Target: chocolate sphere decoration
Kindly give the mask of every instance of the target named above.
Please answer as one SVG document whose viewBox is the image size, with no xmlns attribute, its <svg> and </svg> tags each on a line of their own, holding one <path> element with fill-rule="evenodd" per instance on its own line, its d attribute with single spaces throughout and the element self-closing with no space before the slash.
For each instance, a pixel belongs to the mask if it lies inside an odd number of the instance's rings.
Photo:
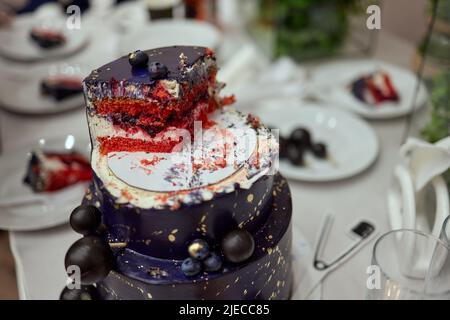
<svg viewBox="0 0 450 320">
<path fill-rule="evenodd" d="M 242 230 L 235 230 L 227 234 L 222 240 L 221 244 L 223 253 L 226 259 L 231 262 L 235 263 L 239 263 L 244 261 L 250 258 L 254 251 L 255 247 L 255 243 L 252 235 L 248 231 Z"/>
<path fill-rule="evenodd" d="M 70 289 L 66 287 L 63 289 L 60 295 L 59 299 L 62 300 L 99 300 L 98 293 L 96 287 L 95 287 L 91 285 L 82 285 L 79 289 L 73 288 L 75 289 Z"/>
<path fill-rule="evenodd" d="M 168 73 L 168 71 L 167 67 L 163 64 L 159 62 L 151 62 L 149 65 L 150 78 L 153 80 L 161 79 L 166 77 Z"/>
<path fill-rule="evenodd" d="M 316 157 L 319 158 L 326 158 L 327 154 L 327 149 L 325 144 L 321 143 L 316 143 L 311 146 L 311 150 Z"/>
<path fill-rule="evenodd" d="M 101 213 L 99 209 L 94 206 L 89 205 L 85 206 L 81 205 L 74 209 L 71 214 L 70 219 L 70 224 L 73 230 L 81 234 L 86 235 L 95 233 L 99 227 L 101 223 Z"/>
<path fill-rule="evenodd" d="M 222 260 L 220 256 L 213 252 L 203 261 L 204 270 L 208 272 L 214 272 L 220 270 L 222 267 Z"/>
<path fill-rule="evenodd" d="M 193 258 L 197 260 L 204 260 L 209 254 L 209 246 L 207 242 L 201 239 L 196 239 L 189 245 L 188 249 L 189 255 Z"/>
<path fill-rule="evenodd" d="M 81 283 L 84 285 L 92 284 L 100 281 L 105 278 L 113 267 L 113 255 L 108 243 L 98 236 L 89 235 L 76 241 L 69 249 L 65 257 L 65 264 L 66 268 L 71 265 L 75 265 L 79 267 L 81 272 Z"/>
<path fill-rule="evenodd" d="M 311 137 L 310 133 L 307 129 L 303 128 L 295 128 L 291 133 L 289 140 L 296 145 L 300 147 L 308 148 L 311 144 Z"/>
<path fill-rule="evenodd" d="M 143 68 L 147 66 L 149 60 L 148 55 L 144 52 L 140 50 L 136 50 L 138 51 L 133 52 L 128 55 L 129 62 L 131 66 L 139 68 Z"/>
<path fill-rule="evenodd" d="M 201 262 L 197 260 L 190 257 L 188 258 L 187 258 L 182 262 L 181 269 L 184 274 L 188 276 L 194 276 L 201 272 L 202 266 Z"/>
</svg>

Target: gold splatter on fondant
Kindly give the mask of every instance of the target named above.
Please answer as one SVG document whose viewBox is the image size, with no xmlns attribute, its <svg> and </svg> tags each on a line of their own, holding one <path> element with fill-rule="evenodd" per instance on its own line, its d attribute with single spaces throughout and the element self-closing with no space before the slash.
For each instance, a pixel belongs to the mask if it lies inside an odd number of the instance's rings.
<svg viewBox="0 0 450 320">
<path fill-rule="evenodd" d="M 176 238 L 173 234 L 169 234 L 168 236 L 168 240 L 171 242 L 173 242 L 177 239 Z"/>
<path fill-rule="evenodd" d="M 253 194 L 249 194 L 247 197 L 247 202 L 251 203 L 253 201 L 254 197 L 254 195 Z"/>
</svg>

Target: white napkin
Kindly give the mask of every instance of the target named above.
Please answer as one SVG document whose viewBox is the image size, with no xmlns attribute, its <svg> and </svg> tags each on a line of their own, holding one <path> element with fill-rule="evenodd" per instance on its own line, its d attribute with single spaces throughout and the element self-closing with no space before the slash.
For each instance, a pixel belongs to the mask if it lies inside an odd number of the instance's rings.
<svg viewBox="0 0 450 320">
<path fill-rule="evenodd" d="M 442 174 L 450 168 L 450 136 L 432 144 L 416 138 L 409 138 L 405 144 L 400 149 L 400 155 L 411 174 L 416 192 L 417 191 L 421 190 L 428 182 L 436 176 Z"/>
<path fill-rule="evenodd" d="M 310 245 L 308 241 L 297 227 L 293 224 L 292 229 L 293 240 L 292 247 L 292 256 L 293 282 L 292 293 L 291 300 L 298 300 L 305 295 L 305 287 L 300 284 L 310 281 L 314 281 L 308 272 L 308 266 L 312 265 L 313 253 Z M 311 300 L 321 300 L 322 284 L 321 281 L 307 299 Z"/>
<path fill-rule="evenodd" d="M 305 95 L 306 71 L 299 66 L 291 59 L 286 57 L 280 58 L 271 64 L 269 64 L 260 57 L 260 52 L 253 46 L 248 45 L 241 48 L 221 69 L 218 75 L 218 79 L 227 83 L 227 89 L 235 95 L 237 104 L 244 106 L 259 101 L 272 98 L 290 97 L 294 96 L 301 97 Z M 249 72 L 253 72 L 250 78 L 248 75 Z"/>
</svg>

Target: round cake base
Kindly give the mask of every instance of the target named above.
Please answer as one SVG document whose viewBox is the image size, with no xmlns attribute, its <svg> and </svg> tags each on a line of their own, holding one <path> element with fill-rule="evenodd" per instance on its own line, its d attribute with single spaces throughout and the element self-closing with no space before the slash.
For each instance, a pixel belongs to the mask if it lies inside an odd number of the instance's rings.
<svg viewBox="0 0 450 320">
<path fill-rule="evenodd" d="M 291 223 L 292 207 L 290 191 L 286 180 L 278 173 L 274 178 L 274 182 L 272 190 L 272 209 L 265 223 L 257 230 L 252 233 L 255 240 L 255 251 L 250 259 L 240 264 L 226 264 L 222 270 L 217 272 L 203 273 L 194 277 L 185 276 L 180 269 L 181 261 L 160 259 L 140 254 L 134 251 L 126 249 L 117 254 L 117 266 L 97 287 L 101 298 L 109 300 L 114 299 L 136 300 L 147 299 L 176 300 L 215 300 L 219 299 L 244 300 L 289 299 L 291 292 L 292 277 L 291 264 Z"/>
</svg>

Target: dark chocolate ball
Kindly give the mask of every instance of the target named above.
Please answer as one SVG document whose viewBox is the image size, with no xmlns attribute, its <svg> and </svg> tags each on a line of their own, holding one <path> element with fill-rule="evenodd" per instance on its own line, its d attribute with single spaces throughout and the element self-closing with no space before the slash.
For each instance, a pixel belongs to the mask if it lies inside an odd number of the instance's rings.
<svg viewBox="0 0 450 320">
<path fill-rule="evenodd" d="M 204 240 L 200 239 L 196 239 L 189 245 L 188 250 L 190 256 L 195 259 L 200 260 L 204 260 L 209 254 L 209 247 L 208 243 Z"/>
<path fill-rule="evenodd" d="M 91 285 L 83 285 L 78 289 L 70 289 L 66 287 L 63 289 L 60 295 L 60 300 L 97 300 L 99 299 L 98 294 L 96 287 L 95 287 Z"/>
<path fill-rule="evenodd" d="M 107 242 L 98 236 L 91 235 L 80 239 L 71 246 L 65 256 L 65 263 L 66 269 L 72 265 L 78 266 L 80 269 L 81 283 L 84 285 L 92 284 L 100 281 L 105 278 L 113 267 L 113 254 Z"/>
<path fill-rule="evenodd" d="M 294 129 L 291 133 L 289 140 L 296 145 L 300 147 L 307 148 L 311 147 L 311 137 L 310 133 L 307 129 L 299 127 L 299 128 Z"/>
<path fill-rule="evenodd" d="M 255 243 L 252 235 L 248 231 L 242 230 L 236 230 L 230 232 L 223 238 L 221 243 L 222 251 L 226 259 L 231 262 L 235 263 L 239 263 L 244 261 L 250 258 L 254 251 Z"/>
<path fill-rule="evenodd" d="M 73 230 L 81 234 L 86 235 L 95 233 L 101 223 L 101 213 L 99 209 L 94 206 L 89 205 L 85 206 L 81 205 L 74 209 L 71 214 L 70 219 L 70 224 Z"/>
<path fill-rule="evenodd" d="M 286 156 L 292 164 L 298 166 L 302 166 L 304 163 L 304 149 L 301 147 L 295 144 L 291 143 L 289 143 L 286 148 L 287 148 L 286 152 Z"/>
<path fill-rule="evenodd" d="M 163 64 L 159 62 L 151 62 L 149 65 L 150 78 L 153 80 L 161 79 L 166 77 L 168 73 L 168 71 L 167 67 Z"/>
<path fill-rule="evenodd" d="M 213 252 L 203 261 L 204 270 L 208 272 L 214 272 L 220 270 L 222 267 L 222 260 L 220 256 Z"/>
<path fill-rule="evenodd" d="M 197 260 L 190 257 L 188 258 L 187 258 L 182 262 L 181 269 L 184 274 L 188 276 L 194 276 L 201 272 L 202 266 L 201 262 Z"/>
<path fill-rule="evenodd" d="M 142 68 L 147 66 L 149 60 L 148 55 L 144 52 L 140 50 L 136 50 L 138 51 L 133 52 L 128 55 L 129 62 L 131 66 L 135 67 Z"/>
<path fill-rule="evenodd" d="M 316 143 L 311 146 L 311 150 L 316 157 L 321 158 L 321 159 L 326 158 L 327 154 L 327 148 L 325 144 L 321 143 Z"/>
</svg>

